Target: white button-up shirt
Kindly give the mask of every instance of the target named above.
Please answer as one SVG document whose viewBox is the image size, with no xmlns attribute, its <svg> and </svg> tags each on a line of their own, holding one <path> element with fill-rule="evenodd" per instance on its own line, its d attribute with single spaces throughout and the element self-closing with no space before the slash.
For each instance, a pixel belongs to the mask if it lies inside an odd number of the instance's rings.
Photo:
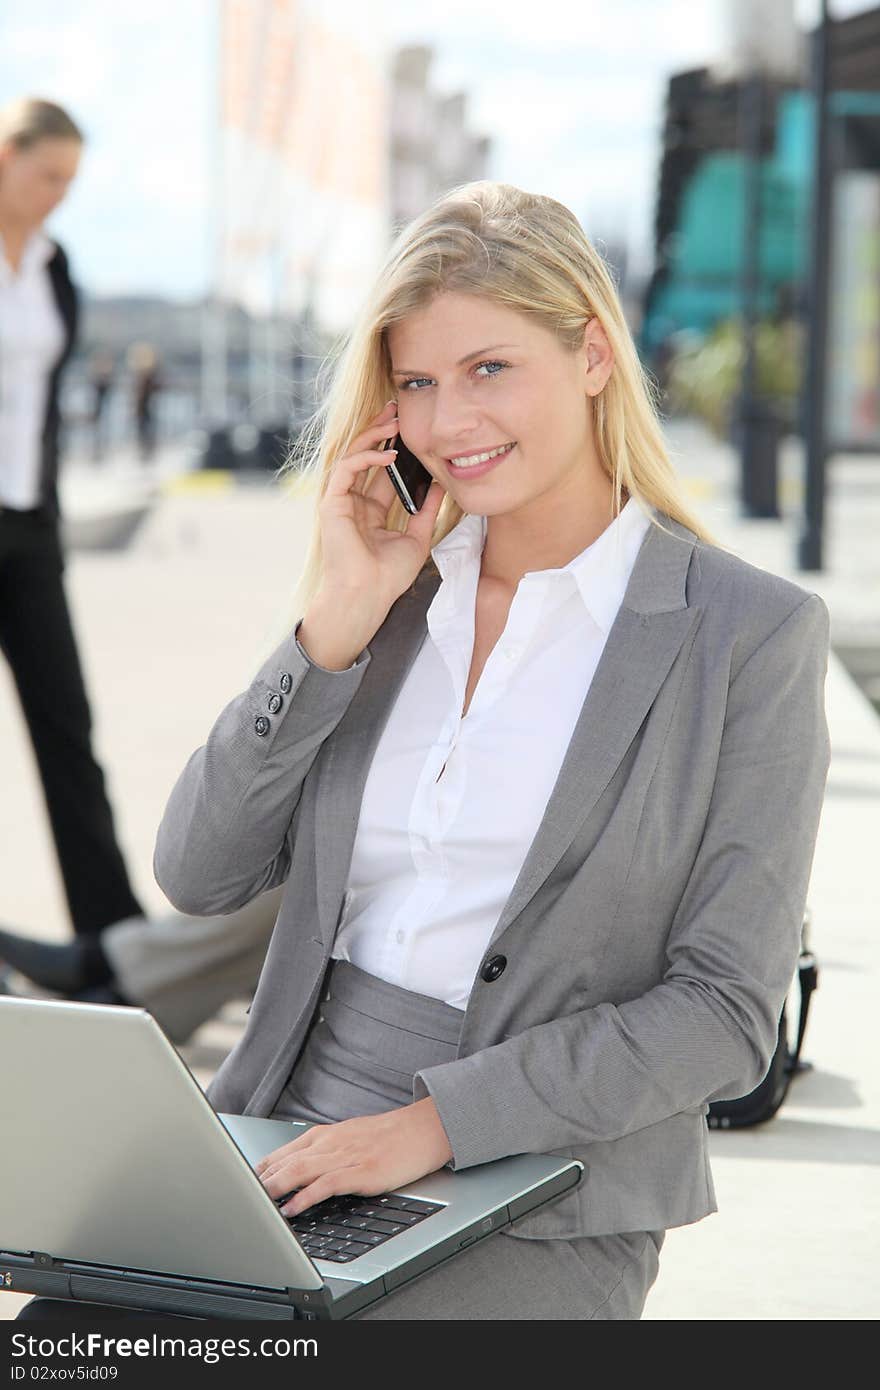
<svg viewBox="0 0 880 1390">
<path fill-rule="evenodd" d="M 0 504 L 22 509 L 36 507 L 40 501 L 42 445 L 49 379 L 65 345 L 65 327 L 57 307 L 46 267 L 56 248 L 45 234 L 38 230 L 27 241 L 17 273 L 7 261 L 0 237 Z"/>
<path fill-rule="evenodd" d="M 427 612 L 427 633 L 396 700 L 376 748 L 365 785 L 342 916 L 332 954 L 394 984 L 464 1009 L 490 938 L 541 821 L 649 522 L 631 498 L 613 523 L 565 568 L 526 573 L 518 583 L 503 633 L 487 659 L 465 718 L 462 711 L 474 644 L 476 595 L 487 519 L 469 514 L 431 551 L 442 581 Z"/>
</svg>

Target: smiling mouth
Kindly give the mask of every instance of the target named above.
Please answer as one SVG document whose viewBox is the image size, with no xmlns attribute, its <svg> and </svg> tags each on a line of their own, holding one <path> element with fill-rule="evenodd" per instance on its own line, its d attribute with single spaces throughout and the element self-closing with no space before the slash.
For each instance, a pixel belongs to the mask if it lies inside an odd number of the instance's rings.
<svg viewBox="0 0 880 1390">
<path fill-rule="evenodd" d="M 465 456 L 448 459 L 447 463 L 456 468 L 468 468 L 487 462 L 508 452 L 515 446 L 513 441 L 490 450 Z"/>
</svg>

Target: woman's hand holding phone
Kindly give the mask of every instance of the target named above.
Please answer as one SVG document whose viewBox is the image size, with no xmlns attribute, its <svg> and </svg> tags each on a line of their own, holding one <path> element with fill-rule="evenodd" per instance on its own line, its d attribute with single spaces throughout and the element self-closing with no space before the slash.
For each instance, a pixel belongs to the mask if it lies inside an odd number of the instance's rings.
<svg viewBox="0 0 880 1390">
<path fill-rule="evenodd" d="M 336 463 L 318 508 L 322 550 L 322 583 L 299 628 L 299 640 L 314 662 L 329 669 L 344 669 L 353 663 L 381 625 L 395 601 L 411 586 L 427 559 L 437 515 L 445 493 L 438 481 L 433 481 L 420 511 L 409 516 L 405 533 L 388 530 L 384 524 L 396 491 L 385 469 L 392 453 L 381 446 L 398 432 L 396 402 L 389 402 L 364 431 L 354 438 L 350 451 Z M 377 470 L 367 484 L 369 469 Z"/>
</svg>

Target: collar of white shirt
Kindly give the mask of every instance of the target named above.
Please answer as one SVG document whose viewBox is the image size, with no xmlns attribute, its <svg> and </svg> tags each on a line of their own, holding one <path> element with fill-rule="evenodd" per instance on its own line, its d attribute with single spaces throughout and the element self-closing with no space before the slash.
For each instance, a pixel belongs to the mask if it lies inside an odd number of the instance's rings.
<svg viewBox="0 0 880 1390">
<path fill-rule="evenodd" d="M 43 269 L 55 253 L 55 243 L 39 228 L 30 235 L 25 244 L 18 272 L 14 272 L 6 257 L 3 238 L 0 234 L 0 277 L 4 283 L 8 281 L 17 273 L 21 278 Z"/>
<path fill-rule="evenodd" d="M 651 520 L 633 498 L 629 498 L 619 514 L 597 539 L 564 567 L 526 573 L 519 583 L 539 584 L 546 590 L 552 585 L 567 591 L 573 578 L 587 610 L 606 637 L 619 610 L 635 560 Z M 474 514 L 465 514 L 451 532 L 433 548 L 431 553 L 442 580 L 446 580 L 466 566 L 479 567 L 487 532 L 487 518 Z"/>
</svg>

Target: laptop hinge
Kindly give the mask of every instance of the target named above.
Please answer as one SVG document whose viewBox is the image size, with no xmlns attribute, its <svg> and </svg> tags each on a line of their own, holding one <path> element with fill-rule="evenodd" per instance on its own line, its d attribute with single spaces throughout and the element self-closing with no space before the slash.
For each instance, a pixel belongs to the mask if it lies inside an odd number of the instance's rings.
<svg viewBox="0 0 880 1390">
<path fill-rule="evenodd" d="M 286 1291 L 291 1302 L 296 1308 L 301 1318 L 308 1320 L 330 1319 L 333 1315 L 331 1311 L 333 1299 L 328 1289 L 322 1288 L 305 1291 L 301 1289 L 288 1287 Z"/>
<path fill-rule="evenodd" d="M 31 1252 L 33 1264 L 40 1269 L 48 1269 L 61 1268 L 61 1263 L 47 1253 L 36 1251 Z"/>
</svg>

